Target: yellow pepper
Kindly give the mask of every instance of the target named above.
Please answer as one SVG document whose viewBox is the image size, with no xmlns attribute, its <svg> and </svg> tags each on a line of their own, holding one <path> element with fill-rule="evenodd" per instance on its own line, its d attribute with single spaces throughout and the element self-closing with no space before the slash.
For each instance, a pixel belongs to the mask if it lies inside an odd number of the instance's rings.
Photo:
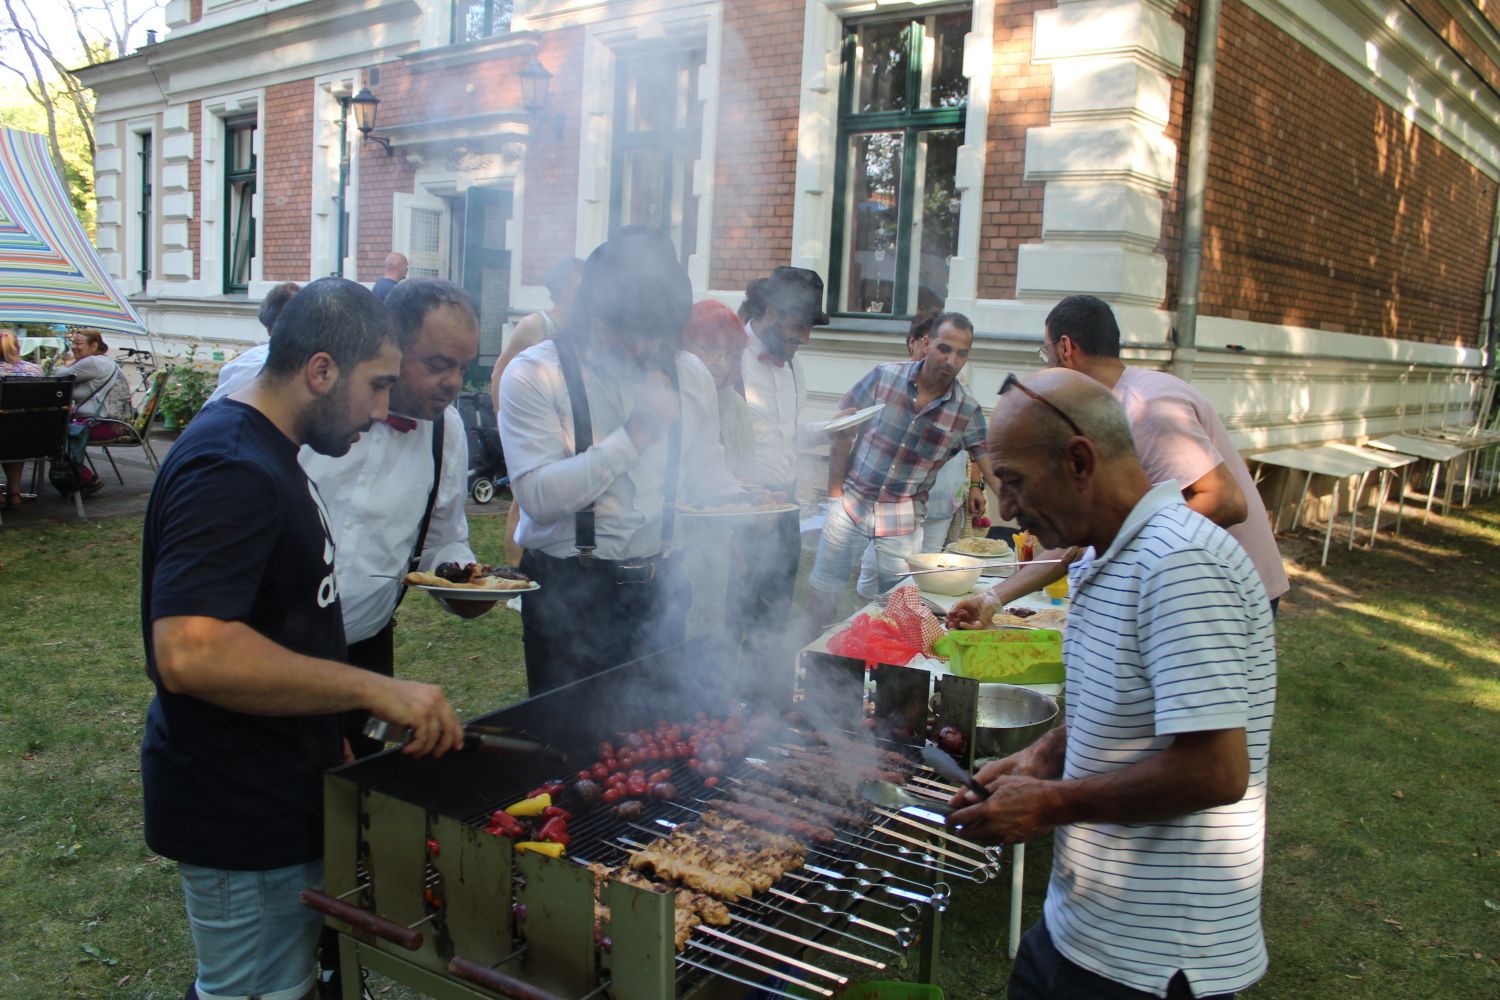
<svg viewBox="0 0 1500 1000">
<path fill-rule="evenodd" d="M 505 812 L 515 817 L 531 817 L 540 816 L 544 810 L 552 805 L 551 794 L 543 793 L 537 796 L 529 798 L 506 807 Z"/>
<path fill-rule="evenodd" d="M 562 856 L 564 851 L 563 845 L 557 843 L 532 841 L 526 841 L 515 843 L 515 850 L 519 853 L 534 851 L 553 858 L 558 858 Z"/>
</svg>

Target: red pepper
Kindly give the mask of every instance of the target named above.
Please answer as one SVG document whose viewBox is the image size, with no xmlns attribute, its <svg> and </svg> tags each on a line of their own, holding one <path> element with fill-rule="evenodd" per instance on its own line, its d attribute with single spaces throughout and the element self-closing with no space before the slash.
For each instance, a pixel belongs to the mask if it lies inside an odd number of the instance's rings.
<svg viewBox="0 0 1500 1000">
<path fill-rule="evenodd" d="M 555 800 L 566 791 L 566 784 L 562 782 L 552 782 L 542 786 L 542 790 L 549 794 Z"/>
<path fill-rule="evenodd" d="M 557 806 L 549 806 L 544 809 L 542 813 L 544 820 L 548 820 L 556 818 L 561 818 L 564 820 L 571 820 L 572 815 L 569 811 Z"/>
<path fill-rule="evenodd" d="M 525 826 L 515 817 L 502 810 L 496 810 L 491 814 L 486 830 L 493 834 L 514 838 L 522 836 L 525 832 Z"/>
<path fill-rule="evenodd" d="M 535 839 L 559 844 L 566 848 L 569 844 L 571 839 L 567 831 L 567 822 L 565 818 L 559 816 L 548 819 L 537 832 Z"/>
</svg>

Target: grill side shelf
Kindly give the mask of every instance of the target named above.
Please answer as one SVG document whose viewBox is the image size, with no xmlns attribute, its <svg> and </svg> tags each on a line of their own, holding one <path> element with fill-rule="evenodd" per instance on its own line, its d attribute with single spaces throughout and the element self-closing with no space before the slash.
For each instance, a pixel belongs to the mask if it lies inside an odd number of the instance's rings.
<svg viewBox="0 0 1500 1000">
<path fill-rule="evenodd" d="M 612 911 L 608 934 L 612 942 L 610 957 L 612 986 L 611 993 L 615 1000 L 659 1000 L 673 995 L 677 956 L 673 947 L 676 893 L 657 893 L 610 879 L 601 887 L 601 901 Z"/>
</svg>

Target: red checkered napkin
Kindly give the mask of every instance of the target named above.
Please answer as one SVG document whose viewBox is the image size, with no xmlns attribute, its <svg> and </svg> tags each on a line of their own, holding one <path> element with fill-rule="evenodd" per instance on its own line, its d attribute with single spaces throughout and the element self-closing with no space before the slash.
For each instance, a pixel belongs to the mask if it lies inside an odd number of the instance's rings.
<svg viewBox="0 0 1500 1000">
<path fill-rule="evenodd" d="M 926 653 L 930 653 L 934 643 L 946 633 L 944 627 L 923 601 L 915 584 L 908 581 L 891 592 L 883 614 L 899 631 L 904 641 Z"/>
</svg>

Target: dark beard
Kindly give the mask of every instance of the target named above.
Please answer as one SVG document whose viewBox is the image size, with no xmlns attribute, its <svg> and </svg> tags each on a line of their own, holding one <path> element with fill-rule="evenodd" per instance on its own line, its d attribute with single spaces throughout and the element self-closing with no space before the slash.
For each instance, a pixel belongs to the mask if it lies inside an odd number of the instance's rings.
<svg viewBox="0 0 1500 1000">
<path fill-rule="evenodd" d="M 340 457 L 348 453 L 353 443 L 351 439 L 354 429 L 346 426 L 349 394 L 347 384 L 340 380 L 332 391 L 317 399 L 304 410 L 298 419 L 298 430 L 301 441 L 318 453 L 332 457 Z"/>
</svg>

